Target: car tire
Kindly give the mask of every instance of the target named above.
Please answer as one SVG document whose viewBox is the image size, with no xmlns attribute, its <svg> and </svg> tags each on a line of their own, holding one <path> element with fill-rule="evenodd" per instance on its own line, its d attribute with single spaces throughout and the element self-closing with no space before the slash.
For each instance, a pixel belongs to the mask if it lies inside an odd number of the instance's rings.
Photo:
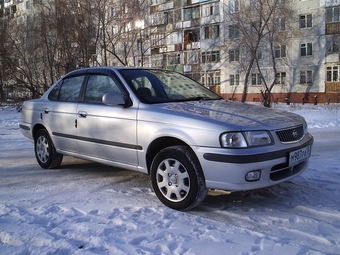
<svg viewBox="0 0 340 255">
<path fill-rule="evenodd" d="M 163 149 L 156 155 L 151 165 L 151 180 L 154 191 L 161 202 L 165 205 L 173 209 L 184 211 L 191 209 L 199 204 L 203 201 L 207 194 L 208 189 L 206 188 L 204 175 L 199 162 L 193 151 L 188 146 L 172 146 Z"/>
<path fill-rule="evenodd" d="M 42 168 L 49 169 L 55 168 L 60 166 L 61 163 L 63 158 L 63 155 L 58 153 L 57 152 L 53 143 L 48 133 L 45 129 L 40 129 L 37 133 L 35 137 L 34 146 L 35 144 L 35 154 L 37 161 Z"/>
</svg>

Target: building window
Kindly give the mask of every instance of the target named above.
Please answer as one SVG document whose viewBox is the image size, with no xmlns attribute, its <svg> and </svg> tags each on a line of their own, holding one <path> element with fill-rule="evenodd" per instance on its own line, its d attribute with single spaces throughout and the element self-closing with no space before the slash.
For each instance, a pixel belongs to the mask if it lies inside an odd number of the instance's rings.
<svg viewBox="0 0 340 255">
<path fill-rule="evenodd" d="M 163 55 L 153 55 L 152 57 L 151 55 L 151 59 L 152 61 L 151 60 L 152 67 L 157 67 L 162 68 L 163 66 Z"/>
<path fill-rule="evenodd" d="M 229 1 L 229 13 L 235 13 L 240 11 L 240 0 L 233 0 Z"/>
<path fill-rule="evenodd" d="M 167 24 L 168 20 L 168 17 L 166 13 L 156 12 L 158 13 L 151 14 L 150 18 L 151 22 L 151 25 L 162 25 Z"/>
<path fill-rule="evenodd" d="M 191 29 L 193 30 L 188 30 L 184 31 L 184 43 L 188 43 L 197 42 L 200 40 L 200 30 L 198 29 Z"/>
<path fill-rule="evenodd" d="M 258 60 L 262 59 L 262 49 L 260 48 L 258 48 L 256 52 L 256 55 L 257 59 L 260 59 Z"/>
<path fill-rule="evenodd" d="M 326 71 L 327 79 L 326 77 L 327 81 L 328 82 L 339 82 L 340 80 L 339 76 L 340 70 L 340 66 L 338 65 L 334 65 L 336 66 L 331 66 L 327 67 L 327 73 Z"/>
<path fill-rule="evenodd" d="M 131 31 L 132 30 L 132 26 L 130 21 L 129 23 L 125 24 L 125 28 L 124 31 L 127 32 Z"/>
<path fill-rule="evenodd" d="M 239 85 L 239 74 L 231 74 L 230 77 L 230 84 L 231 86 L 235 85 Z"/>
<path fill-rule="evenodd" d="M 329 44 L 328 51 L 330 53 L 335 53 L 340 52 L 340 44 L 337 42 L 332 42 Z"/>
<path fill-rule="evenodd" d="M 116 6 L 112 6 L 110 9 L 110 16 L 111 18 L 117 16 L 118 12 L 118 7 Z"/>
<path fill-rule="evenodd" d="M 203 76 L 202 74 L 201 83 L 205 86 L 215 86 L 220 85 L 220 71 L 212 71 L 210 72 L 206 72 Z"/>
<path fill-rule="evenodd" d="M 186 64 L 197 64 L 198 62 L 198 55 L 197 51 L 189 51 L 185 53 L 186 55 Z"/>
<path fill-rule="evenodd" d="M 338 6 L 339 7 L 326 8 L 326 22 L 328 23 L 333 22 L 337 22 L 339 21 L 340 11 L 340 7 Z"/>
<path fill-rule="evenodd" d="M 151 3 L 151 5 L 155 5 L 164 3 L 166 1 L 164 0 L 152 0 Z"/>
<path fill-rule="evenodd" d="M 186 8 L 184 10 L 184 20 L 190 20 L 200 18 L 200 10 L 199 5 L 198 7 Z"/>
<path fill-rule="evenodd" d="M 202 63 L 217 62 L 221 61 L 220 60 L 220 51 L 210 51 L 206 52 L 203 52 L 202 55 Z"/>
<path fill-rule="evenodd" d="M 239 36 L 239 24 L 235 24 L 233 25 L 229 25 L 229 37 L 230 39 L 234 38 L 238 38 Z"/>
<path fill-rule="evenodd" d="M 255 21 L 257 22 L 251 22 L 250 27 L 250 33 L 251 35 L 258 34 L 260 32 L 261 26 L 261 22 L 259 21 Z"/>
<path fill-rule="evenodd" d="M 275 84 L 285 84 L 286 80 L 286 72 L 280 72 L 276 73 L 276 75 Z"/>
<path fill-rule="evenodd" d="M 206 17 L 214 15 L 219 15 L 219 5 L 217 2 L 216 4 L 208 5 L 203 6 L 202 11 L 203 18 L 204 17 Z"/>
<path fill-rule="evenodd" d="M 112 31 L 112 35 L 115 35 L 119 33 L 119 29 L 118 25 L 113 25 L 112 28 L 111 33 Z"/>
<path fill-rule="evenodd" d="M 300 28 L 308 28 L 312 27 L 312 14 L 308 14 L 310 15 L 300 15 L 299 20 Z"/>
<path fill-rule="evenodd" d="M 205 39 L 214 38 L 218 38 L 219 36 L 219 25 L 214 25 L 212 26 L 208 26 L 204 28 L 205 35 Z"/>
<path fill-rule="evenodd" d="M 302 43 L 300 46 L 300 56 L 311 56 L 312 54 L 312 43 Z"/>
<path fill-rule="evenodd" d="M 281 58 L 286 57 L 286 46 L 284 45 L 278 45 L 280 46 L 275 46 L 275 58 Z"/>
<path fill-rule="evenodd" d="M 150 36 L 151 46 L 161 46 L 166 44 L 166 38 L 165 34 L 154 34 Z"/>
<path fill-rule="evenodd" d="M 261 6 L 261 2 L 258 0 L 250 0 L 250 5 L 251 9 L 259 9 Z"/>
<path fill-rule="evenodd" d="M 141 39 L 137 39 L 136 42 L 136 50 L 140 51 L 142 48 L 142 43 L 143 43 Z"/>
<path fill-rule="evenodd" d="M 233 50 L 229 50 L 229 62 L 235 61 L 239 61 L 239 49 L 235 49 Z"/>
<path fill-rule="evenodd" d="M 311 70 L 302 70 L 304 71 L 300 71 L 300 84 L 311 84 L 313 83 L 313 79 L 312 72 Z"/>
<path fill-rule="evenodd" d="M 181 64 L 180 58 L 180 54 L 174 53 L 176 54 L 169 54 L 168 57 L 168 65 L 176 65 Z"/>
<path fill-rule="evenodd" d="M 182 42 L 183 42 L 183 37 L 182 33 L 178 32 L 174 32 L 172 33 L 166 37 L 168 45 L 169 44 L 178 44 Z"/>
<path fill-rule="evenodd" d="M 262 83 L 262 75 L 259 73 L 252 73 L 252 85 L 261 85 Z"/>
<path fill-rule="evenodd" d="M 126 14 L 130 12 L 130 8 L 128 4 L 127 3 L 123 5 L 125 6 L 123 7 L 124 9 L 124 13 Z"/>
<path fill-rule="evenodd" d="M 326 24 L 326 35 L 331 34 L 339 34 L 340 32 L 340 10 L 340 6 L 336 6 L 338 7 L 326 8 L 326 18 L 325 16 Z"/>
<path fill-rule="evenodd" d="M 284 18 L 279 18 L 281 19 L 277 19 L 273 22 L 275 22 L 275 28 L 278 32 L 279 31 L 285 30 L 285 25 L 286 23 Z"/>
</svg>

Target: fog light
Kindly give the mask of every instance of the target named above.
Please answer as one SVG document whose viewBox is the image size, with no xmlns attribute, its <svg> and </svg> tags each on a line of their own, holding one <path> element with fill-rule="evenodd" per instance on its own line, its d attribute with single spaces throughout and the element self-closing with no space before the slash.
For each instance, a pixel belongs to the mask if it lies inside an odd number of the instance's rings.
<svg viewBox="0 0 340 255">
<path fill-rule="evenodd" d="M 255 181 L 259 180 L 261 175 L 261 171 L 259 170 L 255 170 L 257 171 L 252 171 L 247 173 L 245 176 L 246 181 L 252 182 L 250 181 Z"/>
</svg>

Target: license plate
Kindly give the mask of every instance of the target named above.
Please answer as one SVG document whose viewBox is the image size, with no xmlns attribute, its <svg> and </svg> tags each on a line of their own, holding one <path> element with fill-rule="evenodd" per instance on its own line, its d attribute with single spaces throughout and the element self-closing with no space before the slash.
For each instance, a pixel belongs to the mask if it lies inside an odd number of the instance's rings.
<svg viewBox="0 0 340 255">
<path fill-rule="evenodd" d="M 289 157 L 289 165 L 294 164 L 303 160 L 311 155 L 311 147 L 310 145 L 308 146 L 292 152 L 290 152 Z"/>
</svg>

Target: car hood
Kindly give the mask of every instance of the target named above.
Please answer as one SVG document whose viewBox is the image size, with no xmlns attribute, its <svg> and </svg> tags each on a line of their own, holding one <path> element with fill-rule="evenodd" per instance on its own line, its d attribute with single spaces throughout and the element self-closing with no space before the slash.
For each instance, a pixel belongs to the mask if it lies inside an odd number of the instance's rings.
<svg viewBox="0 0 340 255">
<path fill-rule="evenodd" d="M 238 128 L 244 130 L 248 130 L 256 128 L 261 129 L 275 130 L 276 129 L 282 129 L 295 126 L 300 125 L 304 122 L 304 118 L 299 115 L 292 113 L 268 108 L 261 106 L 244 103 L 221 100 L 208 100 L 206 101 L 203 100 L 199 101 L 194 101 L 159 104 L 156 106 L 166 110 L 176 112 L 176 115 L 182 115 L 186 117 L 190 117 L 188 115 L 194 116 L 198 119 L 207 119 L 211 122 L 226 123 L 229 127 Z"/>
</svg>

